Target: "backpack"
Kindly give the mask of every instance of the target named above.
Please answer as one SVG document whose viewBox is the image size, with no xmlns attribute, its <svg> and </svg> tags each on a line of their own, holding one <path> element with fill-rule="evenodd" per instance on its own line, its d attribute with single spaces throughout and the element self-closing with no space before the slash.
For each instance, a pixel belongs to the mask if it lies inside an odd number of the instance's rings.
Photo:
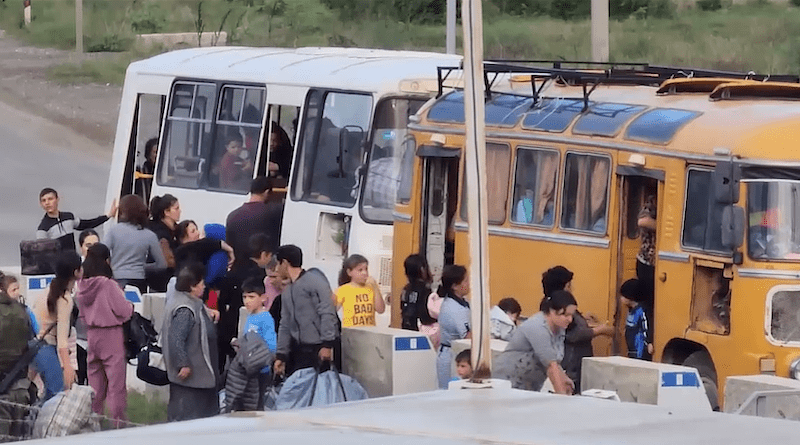
<svg viewBox="0 0 800 445">
<path fill-rule="evenodd" d="M 263 367 L 270 366 L 274 361 L 274 355 L 270 350 L 261 336 L 256 332 L 249 331 L 244 334 L 239 344 L 240 348 L 239 352 L 241 361 L 247 376 L 257 375 Z"/>
<path fill-rule="evenodd" d="M 20 242 L 20 262 L 22 275 L 42 275 L 55 273 L 55 266 L 58 256 L 61 251 L 61 243 L 56 239 L 39 239 L 35 240 L 24 240 Z"/>
<path fill-rule="evenodd" d="M 28 348 L 28 343 L 32 336 L 32 332 L 29 317 L 24 305 L 12 299 L 4 293 L 0 293 L 0 378 L 12 370 L 19 359 L 24 355 Z"/>
<path fill-rule="evenodd" d="M 137 312 L 133 312 L 131 319 L 123 323 L 126 354 L 127 360 L 131 360 L 137 357 L 140 351 L 146 346 L 156 342 L 158 334 L 153 325 L 152 321 L 142 316 Z"/>
</svg>

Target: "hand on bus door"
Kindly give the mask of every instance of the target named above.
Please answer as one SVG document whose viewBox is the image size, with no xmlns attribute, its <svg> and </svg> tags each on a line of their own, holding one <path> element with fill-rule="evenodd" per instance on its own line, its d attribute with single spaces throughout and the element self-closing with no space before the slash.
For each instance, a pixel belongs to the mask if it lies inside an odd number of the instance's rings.
<svg viewBox="0 0 800 445">
<path fill-rule="evenodd" d="M 114 199 L 110 208 L 106 215 L 110 218 L 114 218 L 116 215 L 118 208 L 118 203 L 117 199 Z"/>
</svg>

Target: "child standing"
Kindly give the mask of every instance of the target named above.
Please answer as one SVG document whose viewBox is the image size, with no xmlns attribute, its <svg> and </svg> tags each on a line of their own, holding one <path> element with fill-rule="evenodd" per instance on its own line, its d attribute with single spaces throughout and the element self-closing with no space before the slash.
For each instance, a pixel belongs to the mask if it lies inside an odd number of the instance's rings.
<svg viewBox="0 0 800 445">
<path fill-rule="evenodd" d="M 385 305 L 375 279 L 369 276 L 367 259 L 363 255 L 353 254 L 343 262 L 343 266 L 339 276 L 340 287 L 335 291 L 336 305 L 343 308 L 343 327 L 364 326 L 375 326 L 375 313 L 384 313 Z"/>
<path fill-rule="evenodd" d="M 29 317 L 31 324 L 33 336 L 37 335 L 39 331 L 39 326 L 36 318 L 33 312 L 25 303 L 20 291 L 20 286 L 17 278 L 13 275 L 5 275 L 0 271 L 0 292 L 5 291 L 9 297 L 23 304 Z"/>
<path fill-rule="evenodd" d="M 472 378 L 473 371 L 471 363 L 471 349 L 466 349 L 457 354 L 455 361 L 456 363 L 456 372 L 459 378 L 464 380 Z"/>
<path fill-rule="evenodd" d="M 277 348 L 277 337 L 273 317 L 266 309 L 263 304 L 262 296 L 265 292 L 263 281 L 255 277 L 251 277 L 244 281 L 242 285 L 243 301 L 245 307 L 249 313 L 244 328 L 244 332 L 256 332 L 263 339 L 270 351 L 274 354 Z M 258 377 L 258 381 L 259 395 L 257 405 L 258 410 L 264 410 L 264 395 L 269 381 L 270 371 L 270 366 L 265 366 L 261 371 Z"/>
<path fill-rule="evenodd" d="M 628 351 L 628 357 L 651 361 L 654 348 L 652 342 L 652 335 L 645 309 L 641 303 L 646 296 L 641 282 L 637 279 L 631 279 L 623 283 L 620 289 L 620 300 L 622 304 L 629 308 L 629 310 L 626 320 L 625 334 Z"/>
</svg>

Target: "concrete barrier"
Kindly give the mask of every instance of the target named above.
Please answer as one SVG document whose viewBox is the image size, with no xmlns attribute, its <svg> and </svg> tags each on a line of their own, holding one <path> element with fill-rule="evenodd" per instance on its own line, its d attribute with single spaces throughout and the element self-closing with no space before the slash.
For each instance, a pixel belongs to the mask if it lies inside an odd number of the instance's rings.
<svg viewBox="0 0 800 445">
<path fill-rule="evenodd" d="M 782 419 L 800 420 L 800 381 L 792 379 L 768 375 L 752 375 L 748 376 L 732 376 L 727 378 L 725 386 L 723 411 L 727 413 L 735 413 Z M 747 402 L 754 394 L 758 396 Z"/>
<path fill-rule="evenodd" d="M 703 412 L 712 411 L 699 375 L 694 368 L 677 365 L 650 362 L 622 357 L 588 357 L 583 359 L 581 379 L 582 387 L 588 390 L 595 389 L 616 391 L 621 401 L 663 406 L 685 411 L 698 411 Z"/>
<path fill-rule="evenodd" d="M 384 327 L 354 327 L 342 329 L 342 371 L 356 379 L 364 388 L 371 397 L 378 397 L 413 393 L 434 390 L 438 387 L 436 373 L 436 354 L 428 337 L 418 332 Z"/>
<path fill-rule="evenodd" d="M 198 35 L 196 32 L 176 33 L 145 34 L 137 35 L 134 44 L 137 49 L 145 50 L 159 45 L 169 49 L 179 47 L 196 47 L 225 46 L 227 43 L 227 33 L 223 31 L 218 34 L 213 32 L 202 32 L 198 43 Z"/>
</svg>

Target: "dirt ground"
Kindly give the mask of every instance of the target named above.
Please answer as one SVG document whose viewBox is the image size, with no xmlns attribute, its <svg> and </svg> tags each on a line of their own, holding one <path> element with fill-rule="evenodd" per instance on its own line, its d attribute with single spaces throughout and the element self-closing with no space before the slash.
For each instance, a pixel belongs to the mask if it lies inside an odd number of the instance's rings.
<svg viewBox="0 0 800 445">
<path fill-rule="evenodd" d="M 0 100 L 13 108 L 33 114 L 70 128 L 95 142 L 110 153 L 112 150 L 122 88 L 114 85 L 83 84 L 79 85 L 63 85 L 47 80 L 47 72 L 48 68 L 70 61 L 77 60 L 75 53 L 61 50 L 40 48 L 29 46 L 11 37 L 0 29 Z M 83 57 L 102 57 L 102 55 L 87 54 Z"/>
</svg>

